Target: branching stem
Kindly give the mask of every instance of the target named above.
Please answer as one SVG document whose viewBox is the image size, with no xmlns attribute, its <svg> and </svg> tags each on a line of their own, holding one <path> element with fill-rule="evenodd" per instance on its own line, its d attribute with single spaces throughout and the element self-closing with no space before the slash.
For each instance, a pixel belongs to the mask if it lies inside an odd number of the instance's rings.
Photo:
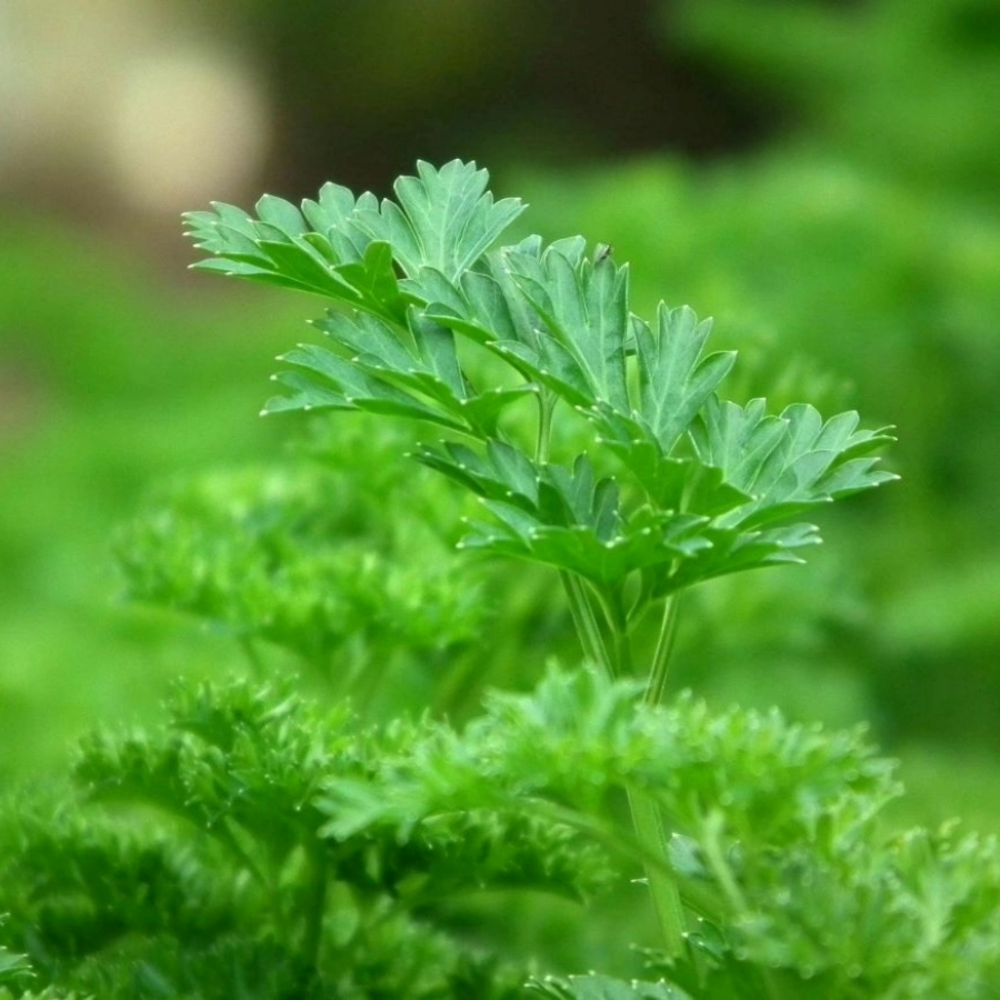
<svg viewBox="0 0 1000 1000">
<path fill-rule="evenodd" d="M 665 951 L 670 957 L 679 957 L 684 951 L 684 916 L 677 883 L 672 871 L 658 804 L 640 790 L 629 787 L 628 798 L 636 837 L 641 854 Z M 562 572 L 562 578 L 574 619 L 586 657 L 603 666 L 611 678 L 627 676 L 631 673 L 632 653 L 627 618 L 618 594 L 596 591 L 592 600 L 583 581 L 573 574 Z M 651 705 L 654 690 L 658 701 L 664 685 L 673 629 L 673 613 L 668 605 L 664 618 L 644 701 Z M 610 634 L 610 643 L 605 640 L 594 612 L 595 599 L 601 608 Z"/>
</svg>

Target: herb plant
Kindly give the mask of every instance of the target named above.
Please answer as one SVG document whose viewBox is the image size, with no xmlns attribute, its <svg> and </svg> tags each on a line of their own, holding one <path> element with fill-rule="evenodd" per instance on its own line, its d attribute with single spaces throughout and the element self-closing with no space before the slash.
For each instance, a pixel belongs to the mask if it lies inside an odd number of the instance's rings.
<svg viewBox="0 0 1000 1000">
<path fill-rule="evenodd" d="M 796 520 L 819 504 L 878 485 L 893 476 L 876 469 L 872 453 L 888 440 L 888 432 L 859 430 L 855 412 L 825 420 L 807 403 L 770 415 L 763 399 L 740 406 L 715 394 L 735 359 L 733 353 L 702 354 L 711 327 L 686 308 L 660 306 L 652 326 L 629 312 L 627 266 L 617 266 L 607 246 L 588 251 L 580 236 L 545 246 L 538 236 L 488 251 L 523 208 L 517 199 L 492 200 L 485 172 L 454 160 L 439 171 L 425 163 L 395 184 L 398 203 L 328 185 L 300 209 L 269 196 L 257 203 L 257 220 L 229 206 L 186 216 L 195 244 L 212 255 L 201 267 L 320 294 L 341 306 L 317 323 L 335 347 L 301 346 L 282 359 L 291 367 L 279 377 L 292 392 L 271 402 L 265 412 L 321 408 L 369 410 L 438 424 L 454 435 L 438 444 L 419 446 L 415 457 L 480 496 L 490 520 L 472 523 L 462 545 L 545 563 L 558 568 L 586 656 L 613 678 L 635 673 L 631 636 L 645 615 L 660 613 L 661 624 L 643 698 L 655 705 L 663 698 L 677 593 L 710 577 L 798 559 L 797 550 L 818 540 L 817 528 Z M 683 915 L 667 864 L 647 871 L 666 948 L 674 956 L 683 950 Z M 639 840 L 653 858 L 664 858 L 665 843 L 656 806 L 633 794 L 632 810 Z M 567 408 L 591 426 L 595 440 L 583 451 L 565 447 L 556 428 Z M 459 352 L 466 345 L 502 362 L 510 380 L 478 381 Z M 505 412 L 526 402 L 535 410 L 535 438 L 527 442 L 503 425 Z"/>
<path fill-rule="evenodd" d="M 10 913 L 0 938 L 54 986 L 118 996 L 514 997 L 524 990 L 578 1000 L 990 996 L 1000 987 L 1000 851 L 995 843 L 957 830 L 894 832 L 882 812 L 899 791 L 892 764 L 878 757 L 860 730 L 831 734 L 739 708 L 717 715 L 686 692 L 668 697 L 668 667 L 681 594 L 708 578 L 799 560 L 819 531 L 801 520 L 819 506 L 894 478 L 875 464 L 889 430 L 862 430 L 854 412 L 825 419 L 808 403 L 769 413 L 765 401 L 729 402 L 717 393 L 735 357 L 703 352 L 710 327 L 687 308 L 660 307 L 652 324 L 630 314 L 627 267 L 577 237 L 546 244 L 537 236 L 491 250 L 524 206 L 488 194 L 486 172 L 456 161 L 397 181 L 395 202 L 329 185 L 300 208 L 265 196 L 254 217 L 225 204 L 186 216 L 194 241 L 211 256 L 198 267 L 323 295 L 333 307 L 317 324 L 330 343 L 293 349 L 279 378 L 286 391 L 264 410 L 357 411 L 406 418 L 444 437 L 414 446 L 411 457 L 474 496 L 482 512 L 467 519 L 462 548 L 541 564 L 559 576 L 584 657 L 580 668 L 540 667 L 534 692 L 488 694 L 482 712 L 460 728 L 429 715 L 377 724 L 307 701 L 288 680 L 180 687 L 162 733 L 102 731 L 83 741 L 74 770 L 77 806 L 19 805 L 0 825 L 0 912 Z M 340 657 L 344 638 L 322 592 L 352 593 L 354 563 L 310 562 L 334 496 L 300 489 L 276 506 L 273 490 L 243 496 L 221 520 L 206 487 L 170 496 L 154 520 L 124 536 L 120 550 L 134 593 L 227 623 L 239 637 L 276 641 L 304 659 Z M 626 919 L 642 948 L 629 955 L 612 920 L 591 909 L 611 944 L 555 961 L 518 941 L 510 921 L 476 897 L 532 891 L 580 903 L 613 898 L 638 877 L 651 900 L 652 926 Z M 425 566 L 426 596 L 465 639 L 473 618 Z M 633 914 L 645 905 L 637 888 L 625 904 Z"/>
</svg>

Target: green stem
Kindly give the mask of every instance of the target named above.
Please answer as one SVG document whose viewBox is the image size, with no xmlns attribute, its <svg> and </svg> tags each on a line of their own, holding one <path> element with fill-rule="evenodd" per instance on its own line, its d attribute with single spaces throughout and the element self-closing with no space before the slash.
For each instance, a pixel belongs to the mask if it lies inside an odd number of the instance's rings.
<svg viewBox="0 0 1000 1000">
<path fill-rule="evenodd" d="M 620 594 L 613 591 L 595 589 L 594 596 L 603 613 L 611 639 L 611 653 L 612 667 L 610 677 L 627 677 L 632 675 L 632 653 L 627 620 Z"/>
<path fill-rule="evenodd" d="M 560 574 L 568 599 L 575 626 L 587 659 L 602 666 L 612 678 L 616 676 L 616 662 L 601 632 L 590 597 L 587 593 L 584 582 L 574 574 L 564 570 Z"/>
<path fill-rule="evenodd" d="M 646 857 L 645 871 L 666 953 L 671 957 L 682 956 L 685 946 L 685 921 L 678 886 L 670 862 L 659 804 L 645 793 L 635 788 L 628 788 L 628 798 L 634 827 L 640 847 Z M 648 705 L 658 704 L 664 687 L 673 631 L 674 616 L 672 603 L 668 600 L 643 702 Z M 615 636 L 615 649 L 622 649 L 631 661 L 627 616 L 619 604 L 612 604 L 608 622 Z"/>
<path fill-rule="evenodd" d="M 666 954 L 671 957 L 679 957 L 684 951 L 684 938 L 685 922 L 679 892 L 666 849 L 666 840 L 658 804 L 644 793 L 633 788 L 628 788 L 628 798 L 637 840 L 643 855 L 650 859 L 643 864 Z"/>
<path fill-rule="evenodd" d="M 656 803 L 640 793 L 629 790 L 629 800 L 637 835 L 642 846 L 650 850 L 655 848 L 665 865 L 652 868 L 647 864 L 647 876 L 667 953 L 672 956 L 679 956 L 684 950 L 684 917 L 676 880 L 672 875 L 666 848 L 666 839 L 659 808 Z M 659 633 L 643 701 L 648 706 L 657 706 L 662 702 L 675 633 L 679 603 L 677 594 L 666 599 Z"/>
<path fill-rule="evenodd" d="M 665 689 L 670 657 L 673 649 L 679 605 L 679 594 L 674 594 L 666 599 L 658 638 L 644 698 L 645 704 L 653 706 L 661 704 Z"/>
<path fill-rule="evenodd" d="M 683 953 L 685 922 L 678 888 L 668 856 L 665 836 L 657 803 L 641 791 L 629 787 L 628 798 L 638 846 L 644 859 L 644 868 L 665 950 L 670 957 L 678 957 Z M 580 578 L 565 571 L 561 575 L 576 626 L 587 657 L 603 666 L 612 679 L 630 673 L 632 656 L 627 620 L 616 594 L 596 592 L 592 600 Z M 610 646 L 602 634 L 594 610 L 595 599 L 601 607 L 611 638 Z M 668 647 L 661 655 L 665 659 L 669 651 Z"/>
</svg>

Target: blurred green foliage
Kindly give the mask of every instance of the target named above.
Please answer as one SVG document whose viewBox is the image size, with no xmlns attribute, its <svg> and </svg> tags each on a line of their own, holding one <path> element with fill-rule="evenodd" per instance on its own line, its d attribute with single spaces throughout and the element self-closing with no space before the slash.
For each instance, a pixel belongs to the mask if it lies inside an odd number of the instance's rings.
<svg viewBox="0 0 1000 1000">
<path fill-rule="evenodd" d="M 49 219 L 8 217 L 0 250 L 0 377 L 10 386 L 0 433 L 0 772 L 41 765 L 64 754 L 65 739 L 95 717 L 151 711 L 167 677 L 187 669 L 208 669 L 219 652 L 190 635 L 179 636 L 174 622 L 116 607 L 109 539 L 157 478 L 214 462 L 244 461 L 278 447 L 269 429 L 253 418 L 260 405 L 254 386 L 267 376 L 270 332 L 288 327 L 289 310 L 263 296 L 250 313 L 238 300 L 191 299 L 191 290 L 155 280 L 150 268 L 91 233 Z"/>
<path fill-rule="evenodd" d="M 0 433 L 0 775 L 30 772 L 63 758 L 67 740 L 95 718 L 150 718 L 171 678 L 248 667 L 247 651 L 266 666 L 306 671 L 307 682 L 331 694 L 362 674 L 374 713 L 430 703 L 459 712 L 474 707 L 483 681 L 516 683 L 522 669 L 513 652 L 526 642 L 549 650 L 552 640 L 574 656 L 568 615 L 552 612 L 544 575 L 527 570 L 508 582 L 482 563 L 459 569 L 451 554 L 460 501 L 399 455 L 413 447 L 412 435 L 359 418 L 333 426 L 311 422 L 289 450 L 290 424 L 257 419 L 277 351 L 305 329 L 311 302 L 254 290 L 252 305 L 239 295 L 213 297 L 200 282 L 167 283 L 143 264 L 75 227 L 28 218 L 9 221 L 0 254 L 0 374 L 15 387 Z M 279 631 L 260 614 L 264 586 L 284 586 L 291 603 L 318 575 L 324 585 L 312 629 L 315 648 L 282 651 Z M 156 596 L 167 582 L 187 587 L 190 599 L 164 611 Z M 246 534 L 239 551 L 219 552 L 220 524 Z M 165 533 L 195 560 L 165 559 Z M 218 603 L 229 583 L 241 585 L 229 608 Z M 506 607 L 512 620 L 498 628 L 493 613 Z M 114 563 L 127 538 L 129 555 L 120 571 Z M 423 597 L 435 602 L 438 618 L 428 617 Z"/>
<path fill-rule="evenodd" d="M 814 0 L 681 0 L 662 4 L 673 40 L 749 86 L 764 91 L 797 122 L 794 140 L 836 151 L 851 162 L 868 165 L 893 183 L 916 183 L 925 189 L 993 200 L 1000 171 L 1000 117 L 996 115 L 994 98 L 1000 86 L 1000 7 L 992 0 L 865 0 L 839 3 Z"/>
</svg>

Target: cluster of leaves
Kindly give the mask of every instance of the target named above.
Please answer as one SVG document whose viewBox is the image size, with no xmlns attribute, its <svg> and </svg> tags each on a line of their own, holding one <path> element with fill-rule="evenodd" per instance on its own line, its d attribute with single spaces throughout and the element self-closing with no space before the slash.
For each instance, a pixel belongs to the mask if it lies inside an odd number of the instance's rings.
<svg viewBox="0 0 1000 1000">
<path fill-rule="evenodd" d="M 327 829 L 342 835 L 387 824 L 402 832 L 456 801 L 464 807 L 521 808 L 557 816 L 626 854 L 641 854 L 641 845 L 607 823 L 608 795 L 637 787 L 658 802 L 674 831 L 670 854 L 685 905 L 699 917 L 684 960 L 649 954 L 650 968 L 692 997 L 769 997 L 800 990 L 815 998 L 977 996 L 1000 981 L 1000 849 L 995 841 L 951 830 L 892 833 L 880 825 L 881 808 L 899 792 L 891 763 L 874 755 L 860 731 L 827 734 L 817 727 L 790 726 L 778 715 L 731 710 L 718 715 L 685 695 L 668 708 L 635 710 L 635 688 L 595 676 L 550 674 L 533 696 L 493 695 L 482 718 L 439 745 L 437 754 L 396 762 L 383 789 L 341 780 L 326 783 L 320 802 L 333 817 Z"/>
<path fill-rule="evenodd" d="M 432 729 L 366 734 L 344 711 L 326 712 L 294 695 L 289 683 L 259 689 L 236 681 L 226 686 L 179 689 L 171 704 L 169 725 L 157 733 L 100 731 L 81 743 L 74 769 L 78 805 L 52 808 L 28 795 L 3 814 L 0 906 L 12 915 L 0 931 L 0 942 L 28 954 L 39 981 L 104 996 L 161 995 L 198 997 L 299 995 L 369 997 L 509 996 L 528 974 L 454 938 L 440 912 L 444 901 L 473 892 L 531 888 L 579 900 L 599 889 L 609 876 L 604 855 L 561 824 L 521 813 L 462 810 L 443 814 L 400 836 L 371 830 L 341 839 L 323 833 L 330 818 L 320 799 L 325 782 L 336 779 L 378 782 L 394 752 L 419 753 L 436 738 Z"/>
<path fill-rule="evenodd" d="M 716 393 L 734 363 L 733 353 L 704 354 L 709 328 L 689 309 L 660 306 L 651 325 L 630 312 L 627 267 L 618 267 L 606 245 L 590 251 L 580 236 L 545 245 L 539 237 L 489 250 L 523 208 L 515 199 L 492 200 L 485 172 L 455 160 L 439 170 L 424 163 L 394 186 L 398 202 L 329 185 L 301 208 L 265 195 L 254 217 L 227 205 L 186 216 L 191 236 L 210 256 L 200 267 L 319 294 L 336 305 L 318 325 L 334 347 L 301 346 L 283 358 L 290 368 L 277 377 L 291 392 L 269 403 L 265 412 L 328 409 L 406 417 L 444 429 L 446 439 L 414 449 L 414 458 L 478 496 L 489 520 L 470 520 L 462 546 L 558 567 L 586 654 L 610 676 L 633 672 L 634 626 L 657 601 L 667 605 L 646 686 L 597 688 L 588 696 L 554 680 L 530 703 L 500 697 L 461 734 L 440 727 L 415 754 L 418 730 L 396 727 L 401 749 L 382 743 L 382 784 L 369 773 L 325 780 L 317 804 L 329 817 L 320 834 L 343 841 L 376 831 L 405 841 L 426 822 L 454 812 L 525 815 L 581 832 L 645 868 L 666 950 L 661 959 L 674 986 L 695 997 L 725 984 L 732 995 L 772 993 L 771 980 L 812 978 L 825 957 L 837 972 L 853 968 L 833 946 L 810 950 L 811 937 L 784 925 L 766 890 L 782 880 L 784 850 L 801 849 L 807 865 L 840 854 L 891 792 L 891 782 L 854 743 L 787 733 L 781 720 L 702 719 L 688 702 L 676 704 L 677 720 L 635 711 L 661 700 L 677 592 L 712 577 L 798 559 L 798 550 L 819 540 L 817 528 L 799 519 L 818 506 L 894 478 L 874 466 L 889 431 L 861 431 L 855 412 L 824 420 L 810 404 L 792 404 L 772 414 L 762 398 L 739 404 Z M 628 802 L 636 834 L 623 835 L 610 799 Z M 712 931 L 685 936 L 682 900 Z M 594 980 L 551 980 L 540 990 L 594 990 Z"/>
<path fill-rule="evenodd" d="M 805 995 L 818 998 L 981 996 L 1000 985 L 1000 846 L 950 829 L 894 833 L 880 824 L 880 810 L 898 791 L 892 765 L 875 754 L 861 731 L 831 733 L 786 723 L 779 715 L 736 710 L 717 715 L 688 695 L 666 708 L 635 708 L 636 683 L 608 681 L 601 673 L 551 671 L 532 694 L 493 693 L 482 715 L 460 731 L 431 720 L 365 728 L 347 714 L 305 703 L 287 683 L 258 688 L 243 682 L 178 690 L 165 729 L 150 733 L 101 731 L 82 742 L 73 772 L 81 803 L 54 813 L 38 803 L 3 816 L 0 905 L 12 915 L 0 929 L 0 946 L 28 955 L 40 983 L 112 997 L 139 992 L 194 997 L 302 995 L 364 997 L 513 996 L 532 971 L 471 947 L 468 910 L 456 935 L 454 905 L 486 891 L 541 891 L 584 902 L 638 871 L 643 850 L 619 817 L 622 793 L 638 787 L 659 802 L 676 829 L 670 849 L 685 904 L 697 917 L 681 960 L 645 953 L 644 983 L 601 977 L 536 977 L 533 986 L 551 997 L 691 1000 Z"/>
<path fill-rule="evenodd" d="M 129 600 L 182 610 L 230 633 L 252 652 L 260 640 L 285 648 L 318 673 L 357 691 L 359 676 L 370 689 L 386 670 L 401 666 L 401 658 L 437 664 L 457 657 L 483 629 L 486 613 L 474 573 L 450 559 L 427 560 L 427 552 L 445 547 L 429 525 L 405 516 L 379 517 L 368 497 L 356 497 L 359 485 L 316 463 L 299 462 L 206 475 L 164 488 L 116 537 L 115 552 Z M 380 493 L 385 504 L 403 500 L 401 484 L 393 483 Z"/>
<path fill-rule="evenodd" d="M 630 614 L 640 616 L 652 602 L 705 578 L 799 558 L 794 551 L 819 539 L 815 527 L 795 520 L 816 506 L 893 478 L 875 468 L 873 453 L 889 439 L 886 431 L 860 431 L 856 414 L 845 413 L 826 421 L 808 404 L 769 414 L 762 399 L 740 406 L 714 394 L 735 360 L 730 353 L 702 354 L 709 328 L 688 309 L 660 308 L 652 326 L 629 313 L 628 268 L 617 266 L 606 246 L 589 253 L 579 236 L 546 245 L 536 236 L 494 251 L 487 250 L 523 208 L 514 198 L 493 202 L 485 172 L 455 160 L 438 170 L 424 163 L 396 184 L 398 203 L 330 184 L 300 208 L 268 195 L 257 204 L 257 219 L 227 204 L 186 216 L 192 238 L 211 255 L 200 267 L 322 295 L 340 306 L 317 324 L 334 348 L 304 345 L 283 357 L 290 369 L 278 376 L 291 393 L 268 404 L 267 411 L 325 408 L 394 414 L 435 424 L 462 438 L 418 447 L 414 457 L 464 485 L 481 498 L 491 520 L 470 523 L 466 546 L 546 563 L 588 581 L 607 606 L 625 610 L 627 582 L 640 579 Z M 594 435 L 590 448 L 559 460 L 558 406 L 582 417 Z M 534 446 L 505 429 L 505 415 L 529 399 L 537 408 Z"/>
</svg>

